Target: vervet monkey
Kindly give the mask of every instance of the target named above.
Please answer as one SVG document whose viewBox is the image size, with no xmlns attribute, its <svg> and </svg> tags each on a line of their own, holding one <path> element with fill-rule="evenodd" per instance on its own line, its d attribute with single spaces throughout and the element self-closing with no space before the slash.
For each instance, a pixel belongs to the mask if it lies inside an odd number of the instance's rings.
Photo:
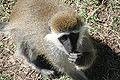
<svg viewBox="0 0 120 80">
<path fill-rule="evenodd" d="M 0 23 L 0 31 L 6 32 L 6 31 L 10 33 L 10 35 L 14 40 L 16 44 L 17 48 L 16 49 L 16 55 L 21 55 L 31 64 L 35 67 L 37 71 L 49 76 L 49 78 L 58 78 L 62 75 L 65 74 L 69 75 L 72 79 L 77 80 L 88 80 L 87 78 L 82 71 L 83 70 L 88 68 L 93 62 L 95 58 L 95 51 L 92 45 L 92 43 L 89 35 L 87 31 L 87 27 L 89 27 L 88 25 L 84 24 L 81 20 L 81 19 L 77 14 L 76 12 L 66 5 L 64 4 L 64 0 L 18 0 L 18 1 L 13 8 L 9 23 Z"/>
</svg>

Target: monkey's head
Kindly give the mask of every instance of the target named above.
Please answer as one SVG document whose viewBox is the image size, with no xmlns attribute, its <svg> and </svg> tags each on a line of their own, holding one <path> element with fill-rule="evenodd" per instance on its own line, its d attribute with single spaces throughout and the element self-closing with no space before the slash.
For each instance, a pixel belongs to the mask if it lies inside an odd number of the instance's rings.
<svg viewBox="0 0 120 80">
<path fill-rule="evenodd" d="M 81 21 L 80 16 L 77 15 L 73 12 L 60 12 L 56 14 L 50 19 L 49 24 L 50 29 L 51 33 L 46 36 L 47 40 L 51 41 L 52 43 L 56 45 L 59 49 L 67 53 L 77 53 L 79 52 L 78 49 L 80 46 L 81 35 L 83 35 L 83 31 L 82 30 L 84 29 L 82 29 L 85 24 Z"/>
</svg>

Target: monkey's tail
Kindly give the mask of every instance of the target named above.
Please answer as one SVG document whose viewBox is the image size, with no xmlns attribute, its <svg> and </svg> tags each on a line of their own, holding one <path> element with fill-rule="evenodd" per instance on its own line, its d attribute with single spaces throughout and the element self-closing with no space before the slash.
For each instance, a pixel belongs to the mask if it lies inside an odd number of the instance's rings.
<svg viewBox="0 0 120 80">
<path fill-rule="evenodd" d="M 82 71 L 77 69 L 75 69 L 71 71 L 67 74 L 74 80 L 88 80 L 88 79 Z"/>
<path fill-rule="evenodd" d="M 8 38 L 12 37 L 10 36 L 10 32 L 12 29 L 11 27 L 11 30 L 8 26 L 8 23 L 6 22 L 0 22 L 0 32 L 5 33 L 3 34 L 7 35 Z"/>
<path fill-rule="evenodd" d="M 0 22 L 0 32 L 2 32 L 5 28 L 7 24 L 6 22 Z"/>
</svg>

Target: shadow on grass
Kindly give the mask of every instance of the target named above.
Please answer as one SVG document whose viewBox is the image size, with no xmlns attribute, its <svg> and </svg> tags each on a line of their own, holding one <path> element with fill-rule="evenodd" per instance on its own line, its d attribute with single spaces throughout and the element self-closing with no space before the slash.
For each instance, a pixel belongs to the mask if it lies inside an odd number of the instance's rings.
<svg viewBox="0 0 120 80">
<path fill-rule="evenodd" d="M 96 47 L 97 51 L 97 55 L 96 59 L 94 63 L 89 69 L 85 71 L 85 73 L 87 76 L 89 80 L 120 80 L 120 56 L 119 56 L 113 52 L 111 48 L 106 45 L 107 44 L 102 43 L 98 40 L 93 39 L 94 41 L 94 46 Z"/>
</svg>

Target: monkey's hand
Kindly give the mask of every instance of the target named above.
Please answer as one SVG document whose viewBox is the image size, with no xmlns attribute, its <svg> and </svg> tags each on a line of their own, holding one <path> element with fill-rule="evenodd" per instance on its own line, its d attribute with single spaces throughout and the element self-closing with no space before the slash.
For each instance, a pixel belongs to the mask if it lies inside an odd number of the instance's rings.
<svg viewBox="0 0 120 80">
<path fill-rule="evenodd" d="M 80 60 L 82 56 L 82 53 L 70 53 L 69 56 L 68 61 L 70 61 L 70 63 L 74 63 L 75 64 L 79 63 Z"/>
</svg>

